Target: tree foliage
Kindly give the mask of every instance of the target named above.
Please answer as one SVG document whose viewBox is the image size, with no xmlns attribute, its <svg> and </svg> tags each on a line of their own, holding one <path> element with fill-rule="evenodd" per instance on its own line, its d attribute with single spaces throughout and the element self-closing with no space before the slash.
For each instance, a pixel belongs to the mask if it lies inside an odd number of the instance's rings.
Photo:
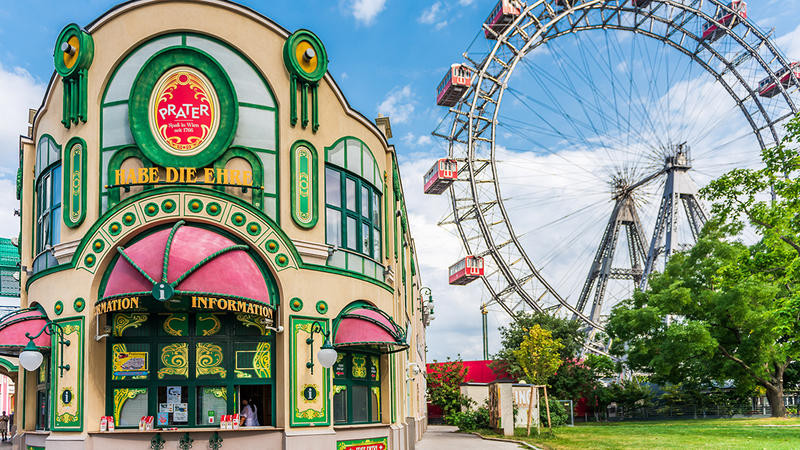
<svg viewBox="0 0 800 450">
<path fill-rule="evenodd" d="M 553 338 L 559 341 L 562 345 L 559 351 L 559 356 L 562 362 L 576 357 L 580 352 L 584 337 L 580 329 L 580 323 L 542 313 L 521 313 L 514 322 L 505 327 L 500 327 L 501 343 L 501 350 L 494 357 L 494 361 L 489 365 L 498 374 L 507 374 L 512 378 L 516 380 L 522 379 L 525 375 L 523 370 L 517 363 L 513 353 L 521 344 L 529 329 L 536 325 L 551 332 Z"/>
<path fill-rule="evenodd" d="M 635 369 L 651 372 L 656 380 L 677 383 L 684 382 L 701 383 L 734 381 L 739 389 L 758 386 L 765 390 L 775 416 L 783 416 L 785 411 L 782 399 L 785 370 L 800 356 L 800 209 L 800 181 L 797 176 L 800 169 L 800 118 L 794 118 L 787 127 L 789 133 L 779 146 L 762 152 L 764 167 L 760 169 L 736 169 L 709 184 L 701 193 L 712 202 L 712 220 L 707 224 L 697 243 L 690 251 L 673 255 L 662 274 L 652 275 L 647 292 L 637 292 L 613 311 L 607 330 L 614 339 L 613 352 L 627 355 L 628 363 Z M 733 239 L 746 226 L 752 227 L 762 239 L 749 246 Z"/>
<path fill-rule="evenodd" d="M 446 419 L 455 413 L 461 411 L 462 407 L 469 407 L 472 402 L 469 398 L 462 394 L 461 395 L 460 386 L 465 380 L 467 370 L 464 366 L 460 356 L 454 360 L 448 360 L 439 364 L 435 359 L 434 364 L 430 365 L 426 377 L 428 398 L 431 403 L 441 408 Z"/>
<path fill-rule="evenodd" d="M 563 346 L 560 341 L 554 339 L 551 332 L 543 328 L 537 324 L 529 329 L 518 349 L 513 352 L 514 357 L 518 366 L 522 369 L 529 383 L 541 385 L 545 383 L 549 377 L 555 373 L 562 362 L 559 351 Z"/>
</svg>

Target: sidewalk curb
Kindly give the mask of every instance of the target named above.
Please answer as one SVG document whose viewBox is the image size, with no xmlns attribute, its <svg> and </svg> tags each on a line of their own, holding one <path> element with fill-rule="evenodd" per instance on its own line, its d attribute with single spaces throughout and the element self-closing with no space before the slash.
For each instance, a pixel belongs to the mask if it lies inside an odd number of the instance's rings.
<svg viewBox="0 0 800 450">
<path fill-rule="evenodd" d="M 534 450 L 543 450 L 526 442 L 508 439 L 489 437 L 484 436 L 476 432 L 469 433 L 477 436 L 485 440 L 505 442 L 519 444 L 517 445 L 522 445 Z"/>
</svg>

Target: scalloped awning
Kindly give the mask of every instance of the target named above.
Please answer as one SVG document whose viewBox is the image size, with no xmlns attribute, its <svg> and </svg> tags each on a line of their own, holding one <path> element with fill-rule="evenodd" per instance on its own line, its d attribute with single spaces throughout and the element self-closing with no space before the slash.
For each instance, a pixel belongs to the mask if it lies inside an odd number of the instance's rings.
<svg viewBox="0 0 800 450">
<path fill-rule="evenodd" d="M 45 327 L 49 320 L 46 314 L 40 308 L 26 308 L 11 312 L 0 318 L 0 355 L 7 356 L 17 356 L 28 343 L 30 339 L 26 337 L 26 333 L 35 336 Z M 43 348 L 51 348 L 51 336 L 46 333 L 41 333 L 41 335 L 34 340 L 34 344 L 38 347 Z"/>
<path fill-rule="evenodd" d="M 98 313 L 135 307 L 130 301 L 123 305 L 126 299 L 152 295 L 157 285 L 168 285 L 167 290 L 173 290 L 175 295 L 193 296 L 207 305 L 214 301 L 210 309 L 226 309 L 231 311 L 248 313 L 272 318 L 274 309 L 266 276 L 247 250 L 247 246 L 237 244 L 228 238 L 211 230 L 179 221 L 171 228 L 155 232 L 125 248 L 118 248 L 120 256 L 111 268 L 104 291 L 95 308 Z"/>
<path fill-rule="evenodd" d="M 367 305 L 359 305 L 358 307 L 347 309 L 340 313 L 334 323 L 334 336 L 333 343 L 334 347 L 369 347 L 376 348 L 383 353 L 391 353 L 408 348 L 405 331 L 391 319 L 389 315 L 377 308 Z"/>
</svg>

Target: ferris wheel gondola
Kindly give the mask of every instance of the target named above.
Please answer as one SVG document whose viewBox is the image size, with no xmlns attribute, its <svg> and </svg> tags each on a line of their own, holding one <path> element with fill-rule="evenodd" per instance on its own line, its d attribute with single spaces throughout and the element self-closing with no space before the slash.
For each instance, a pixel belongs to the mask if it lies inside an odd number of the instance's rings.
<svg viewBox="0 0 800 450">
<path fill-rule="evenodd" d="M 481 280 L 493 303 L 514 316 L 520 311 L 545 311 L 584 322 L 592 334 L 603 331 L 603 323 L 612 306 L 646 284 L 650 271 L 662 268 L 670 254 L 687 248 L 696 240 L 706 216 L 696 189 L 731 168 L 758 165 L 761 150 L 778 144 L 783 134 L 783 124 L 798 112 L 800 65 L 788 62 L 767 35 L 751 22 L 745 0 L 537 0 L 526 3 L 499 1 L 479 29 L 477 38 L 464 53 L 465 62 L 453 64 L 436 90 L 436 103 L 449 109 L 433 134 L 447 142 L 447 159 L 458 163 L 455 178 L 445 178 L 434 168 L 425 177 L 425 193 L 448 192 L 452 209 L 442 223 L 455 225 L 467 258 L 481 255 L 482 275 L 461 281 Z"/>
</svg>

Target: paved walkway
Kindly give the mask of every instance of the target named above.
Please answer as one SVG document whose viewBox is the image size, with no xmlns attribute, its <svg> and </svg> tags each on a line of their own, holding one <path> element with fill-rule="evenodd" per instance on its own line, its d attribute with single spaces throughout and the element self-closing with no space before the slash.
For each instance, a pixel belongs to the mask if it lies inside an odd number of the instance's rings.
<svg viewBox="0 0 800 450">
<path fill-rule="evenodd" d="M 485 440 L 471 434 L 457 432 L 457 428 L 453 426 L 435 425 L 430 424 L 421 441 L 416 444 L 416 450 L 437 450 L 446 449 L 469 450 L 519 450 L 521 447 L 513 443 Z"/>
</svg>

